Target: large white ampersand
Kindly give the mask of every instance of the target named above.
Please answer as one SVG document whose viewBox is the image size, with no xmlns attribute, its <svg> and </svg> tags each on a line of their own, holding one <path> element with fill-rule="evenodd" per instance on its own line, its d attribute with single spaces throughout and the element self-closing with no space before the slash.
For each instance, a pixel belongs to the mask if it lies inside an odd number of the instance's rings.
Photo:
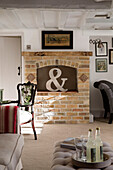
<svg viewBox="0 0 113 170">
<path fill-rule="evenodd" d="M 61 76 L 62 73 L 60 69 L 58 68 L 54 68 L 49 71 L 49 75 L 51 79 L 46 82 L 46 88 L 50 91 L 58 91 L 58 90 L 62 91 L 66 91 L 69 89 L 65 89 L 63 88 L 65 81 L 68 79 L 66 78 L 61 78 L 62 82 L 61 86 L 57 80 L 57 78 Z M 52 83 L 53 82 L 57 89 L 52 89 L 51 85 Z M 54 72 L 55 69 L 57 71 L 57 75 L 55 77 L 53 73 Z"/>
</svg>

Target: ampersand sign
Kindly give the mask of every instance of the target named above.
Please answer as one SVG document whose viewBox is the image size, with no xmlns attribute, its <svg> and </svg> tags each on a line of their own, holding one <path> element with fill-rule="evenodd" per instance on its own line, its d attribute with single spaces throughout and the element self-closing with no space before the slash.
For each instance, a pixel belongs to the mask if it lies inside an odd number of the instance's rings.
<svg viewBox="0 0 113 170">
<path fill-rule="evenodd" d="M 46 83 L 46 88 L 50 91 L 51 91 L 55 92 L 59 90 L 63 92 L 68 90 L 69 89 L 64 89 L 63 87 L 67 79 L 68 78 L 61 78 L 62 82 L 62 84 L 60 85 L 57 79 L 62 75 L 62 71 L 58 68 L 52 68 L 49 72 L 50 81 L 49 79 Z M 57 89 L 54 89 L 51 87 L 52 85 L 53 82 L 54 84 L 56 88 Z M 54 71 L 58 71 L 57 72 L 56 76 L 54 76 Z"/>
</svg>

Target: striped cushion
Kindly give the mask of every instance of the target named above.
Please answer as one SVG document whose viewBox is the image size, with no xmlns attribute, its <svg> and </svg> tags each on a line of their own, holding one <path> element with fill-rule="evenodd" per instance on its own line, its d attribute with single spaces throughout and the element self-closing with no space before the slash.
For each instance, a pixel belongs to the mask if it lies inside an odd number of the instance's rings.
<svg viewBox="0 0 113 170">
<path fill-rule="evenodd" d="M 18 119 L 17 112 L 18 106 L 0 106 L 0 133 L 17 133 L 18 128 L 17 125 Z"/>
</svg>

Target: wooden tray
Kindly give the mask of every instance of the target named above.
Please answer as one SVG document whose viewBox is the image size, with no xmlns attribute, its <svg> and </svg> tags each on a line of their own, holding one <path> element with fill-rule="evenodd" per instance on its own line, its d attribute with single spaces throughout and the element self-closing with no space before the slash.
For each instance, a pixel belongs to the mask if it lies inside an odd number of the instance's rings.
<svg viewBox="0 0 113 170">
<path fill-rule="evenodd" d="M 97 162 L 93 163 L 85 162 L 78 160 L 76 160 L 76 158 L 75 153 L 72 157 L 72 162 L 73 166 L 81 168 L 93 168 L 97 169 L 100 168 L 104 168 L 110 165 L 111 165 L 111 161 L 110 157 L 106 154 L 103 154 L 103 157 L 104 161 L 102 162 Z"/>
</svg>

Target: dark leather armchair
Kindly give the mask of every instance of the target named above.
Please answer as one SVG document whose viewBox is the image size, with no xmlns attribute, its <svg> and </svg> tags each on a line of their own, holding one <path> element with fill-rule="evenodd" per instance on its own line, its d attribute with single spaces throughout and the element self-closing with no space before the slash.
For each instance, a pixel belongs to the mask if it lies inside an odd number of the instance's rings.
<svg viewBox="0 0 113 170">
<path fill-rule="evenodd" d="M 94 83 L 94 87 L 99 89 L 102 95 L 103 101 L 103 105 L 105 110 L 104 117 L 105 118 L 106 118 L 108 113 L 110 113 L 109 120 L 109 124 L 111 124 L 113 119 L 113 83 L 110 82 L 105 80 L 102 80 Z"/>
</svg>

